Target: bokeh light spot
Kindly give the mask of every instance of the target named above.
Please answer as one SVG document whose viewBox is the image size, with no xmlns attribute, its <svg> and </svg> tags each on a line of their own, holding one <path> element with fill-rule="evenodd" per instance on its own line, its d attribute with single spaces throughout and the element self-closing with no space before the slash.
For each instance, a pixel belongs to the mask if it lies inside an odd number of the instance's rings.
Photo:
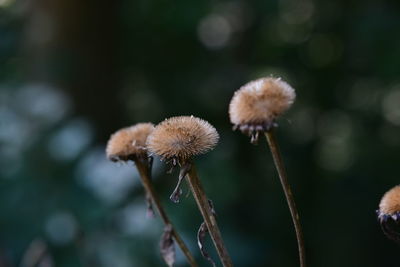
<svg viewBox="0 0 400 267">
<path fill-rule="evenodd" d="M 316 156 L 317 161 L 322 168 L 333 171 L 343 171 L 349 168 L 352 164 L 354 160 L 354 147 L 351 141 L 352 141 L 353 130 L 351 118 L 344 112 L 339 110 L 336 110 L 325 113 L 320 119 L 318 123 L 318 132 L 320 137 L 320 141 L 317 147 Z"/>
<path fill-rule="evenodd" d="M 66 245 L 74 240 L 77 233 L 77 223 L 74 217 L 70 213 L 66 212 L 59 212 L 51 215 L 48 219 L 45 225 L 45 229 L 47 234 L 49 238 L 54 244 L 59 245 Z"/>
<path fill-rule="evenodd" d="M 317 68 L 321 68 L 326 66 L 337 60 L 341 57 L 342 53 L 342 44 L 340 40 L 330 35 L 326 34 L 317 34 L 311 38 L 309 42 L 307 47 L 308 63 L 312 66 Z"/>
<path fill-rule="evenodd" d="M 69 99 L 60 91 L 50 85 L 37 83 L 28 84 L 20 89 L 16 95 L 17 106 L 29 116 L 37 122 L 49 124 L 57 121 L 64 117 L 68 113 L 70 106 Z"/>
<path fill-rule="evenodd" d="M 76 119 L 68 123 L 53 136 L 50 140 L 48 146 L 49 153 L 57 160 L 72 160 L 78 156 L 89 144 L 91 140 L 92 136 L 92 131 L 89 125 L 85 120 L 81 119 Z"/>
<path fill-rule="evenodd" d="M 220 15 L 212 14 L 202 19 L 198 27 L 198 35 L 201 42 L 207 47 L 211 49 L 218 49 L 222 48 L 227 45 L 230 39 L 232 30 L 231 26 L 226 18 Z"/>
<path fill-rule="evenodd" d="M 107 204 L 112 204 L 124 199 L 131 189 L 135 186 L 140 184 L 137 169 L 131 165 L 133 164 L 114 163 L 108 160 L 106 157 L 104 148 L 94 148 L 86 154 L 78 166 L 76 173 L 76 175 L 78 182 L 88 189 Z"/>
<path fill-rule="evenodd" d="M 282 19 L 287 23 L 290 24 L 299 24 L 304 23 L 311 19 L 312 16 L 314 11 L 314 6 L 312 2 L 310 1 L 283 0 L 282 0 L 279 1 L 280 6 L 280 10 Z"/>
<path fill-rule="evenodd" d="M 14 0 L 0 0 L 0 8 L 3 7 L 7 7 L 14 3 L 16 1 Z"/>
<path fill-rule="evenodd" d="M 383 114 L 386 120 L 395 125 L 400 126 L 400 86 L 398 86 L 394 89 L 388 92 L 384 97 L 382 104 L 382 108 Z"/>
</svg>

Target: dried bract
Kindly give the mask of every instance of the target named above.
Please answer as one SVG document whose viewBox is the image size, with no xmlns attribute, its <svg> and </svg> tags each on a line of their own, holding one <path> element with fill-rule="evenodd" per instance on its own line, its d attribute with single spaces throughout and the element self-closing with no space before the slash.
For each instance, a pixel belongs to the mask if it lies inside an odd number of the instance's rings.
<svg viewBox="0 0 400 267">
<path fill-rule="evenodd" d="M 267 131 L 274 126 L 274 122 L 276 118 L 290 108 L 294 101 L 296 96 L 294 89 L 290 85 L 278 78 L 273 78 L 262 78 L 248 83 L 240 88 L 234 95 L 229 106 L 229 111 L 230 119 L 233 124 L 235 129 L 239 129 L 244 133 L 255 138 L 258 133 Z"/>
<path fill-rule="evenodd" d="M 182 163 L 194 156 L 199 154 L 203 154 L 214 148 L 218 141 L 219 136 L 215 128 L 205 120 L 191 116 L 181 116 L 179 117 L 173 117 L 165 120 L 155 127 L 154 131 L 148 136 L 147 145 L 149 151 L 160 156 L 165 160 L 172 161 L 174 165 L 177 163 Z"/>
<path fill-rule="evenodd" d="M 146 141 L 149 135 L 154 129 L 154 125 L 151 123 L 140 123 L 120 130 L 111 135 L 106 148 L 106 153 L 108 158 L 113 161 L 122 161 L 133 160 L 137 158 L 147 157 Z"/>
</svg>

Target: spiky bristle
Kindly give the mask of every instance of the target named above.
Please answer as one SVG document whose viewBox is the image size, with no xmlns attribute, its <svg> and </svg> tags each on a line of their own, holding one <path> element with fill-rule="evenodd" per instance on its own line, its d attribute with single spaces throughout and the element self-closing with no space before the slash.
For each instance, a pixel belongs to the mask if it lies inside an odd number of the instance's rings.
<svg viewBox="0 0 400 267">
<path fill-rule="evenodd" d="M 117 161 L 125 161 L 133 159 L 136 157 L 147 157 L 146 141 L 149 135 L 154 129 L 154 125 L 151 123 L 138 123 L 138 124 L 118 130 L 118 131 L 111 135 L 106 148 L 106 152 L 107 156 L 110 160 Z"/>
<path fill-rule="evenodd" d="M 184 161 L 196 155 L 205 153 L 214 148 L 218 141 L 219 136 L 215 128 L 205 120 L 191 116 L 182 116 L 178 117 L 173 117 L 165 120 L 155 127 L 154 131 L 148 136 L 147 145 L 149 151 L 160 156 L 166 160 L 177 160 Z"/>
</svg>

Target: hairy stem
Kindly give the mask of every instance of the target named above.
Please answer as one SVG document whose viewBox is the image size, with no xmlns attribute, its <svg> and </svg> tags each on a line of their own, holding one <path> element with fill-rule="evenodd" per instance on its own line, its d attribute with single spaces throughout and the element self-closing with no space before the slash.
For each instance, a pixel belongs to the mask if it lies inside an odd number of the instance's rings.
<svg viewBox="0 0 400 267">
<path fill-rule="evenodd" d="M 300 262 L 300 267 L 306 267 L 305 252 L 305 247 L 303 235 L 299 215 L 294 199 L 291 188 L 288 181 L 287 176 L 279 148 L 273 130 L 273 128 L 265 133 L 274 161 L 285 195 L 290 211 L 296 234 L 298 246 Z"/>
<path fill-rule="evenodd" d="M 223 241 L 219 228 L 217 224 L 216 219 L 213 213 L 207 197 L 198 177 L 195 167 L 193 163 L 187 163 L 191 165 L 187 173 L 188 181 L 189 185 L 202 216 L 207 227 L 212 240 L 215 247 L 219 256 L 221 262 L 224 267 L 229 267 L 233 266 L 232 262 Z"/>
<path fill-rule="evenodd" d="M 164 209 L 158 196 L 155 191 L 151 181 L 151 171 L 147 161 L 135 160 L 135 163 L 138 170 L 144 187 L 146 192 L 151 198 L 157 209 L 159 214 L 161 217 L 165 225 L 172 225 L 172 233 L 173 237 L 184 254 L 189 262 L 190 266 L 194 267 L 198 266 L 188 248 L 182 239 L 173 226 L 166 213 Z"/>
</svg>

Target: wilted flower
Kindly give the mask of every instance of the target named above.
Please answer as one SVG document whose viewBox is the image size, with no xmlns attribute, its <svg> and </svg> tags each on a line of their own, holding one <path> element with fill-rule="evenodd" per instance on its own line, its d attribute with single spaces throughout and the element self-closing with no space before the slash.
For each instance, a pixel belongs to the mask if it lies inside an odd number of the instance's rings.
<svg viewBox="0 0 400 267">
<path fill-rule="evenodd" d="M 274 125 L 276 118 L 290 108 L 294 101 L 296 96 L 294 89 L 290 85 L 278 78 L 273 78 L 262 78 L 248 83 L 240 88 L 234 95 L 229 106 L 229 113 L 231 122 L 234 124 L 234 129 L 238 129 L 252 137 L 252 141 L 256 141 L 259 132 L 264 132 L 270 130 Z"/>
<path fill-rule="evenodd" d="M 154 125 L 151 123 L 140 123 L 120 130 L 113 134 L 110 138 L 107 145 L 106 152 L 108 158 L 113 161 L 125 161 L 132 160 L 134 161 L 146 193 L 146 198 L 148 213 L 149 215 L 153 216 L 153 204 L 154 204 L 166 227 L 163 235 L 160 249 L 163 257 L 168 266 L 173 266 L 175 259 L 175 249 L 174 244 L 177 243 L 186 257 L 190 266 L 197 266 L 195 261 L 189 250 L 177 232 L 173 227 L 159 199 L 153 186 L 151 177 L 152 161 L 152 157 L 148 156 L 148 151 L 146 147 L 146 142 L 149 136 L 154 129 Z"/>
<path fill-rule="evenodd" d="M 377 212 L 379 221 L 381 225 L 383 230 L 387 237 L 399 243 L 400 243 L 400 186 L 395 186 L 387 192 L 383 196 L 379 205 L 379 209 Z"/>
<path fill-rule="evenodd" d="M 113 161 L 122 161 L 133 160 L 137 158 L 147 157 L 146 141 L 149 135 L 154 129 L 154 125 L 151 123 L 139 123 L 137 124 L 120 130 L 111 135 L 106 148 L 106 153 L 108 158 Z"/>
<path fill-rule="evenodd" d="M 218 141 L 219 136 L 215 128 L 205 120 L 191 116 L 182 116 L 178 117 L 173 117 L 165 120 L 155 127 L 154 131 L 150 135 L 147 140 L 147 146 L 149 151 L 162 157 L 163 160 L 171 161 L 174 165 L 178 162 L 182 163 L 183 162 L 198 154 L 203 154 L 214 148 Z"/>
<path fill-rule="evenodd" d="M 198 242 L 202 255 L 214 263 L 203 248 L 203 241 L 206 233 L 209 233 L 219 256 L 223 266 L 232 266 L 231 260 L 222 240 L 221 234 L 215 219 L 214 210 L 210 201 L 205 193 L 197 174 L 194 162 L 190 159 L 199 154 L 203 154 L 214 148 L 219 140 L 219 136 L 215 128 L 206 121 L 192 116 L 180 116 L 170 118 L 165 120 L 156 126 L 154 130 L 147 139 L 147 147 L 151 153 L 157 154 L 164 160 L 172 164 L 172 167 L 179 165 L 180 170 L 177 184 L 170 198 L 174 203 L 179 203 L 182 192 L 180 188 L 181 183 L 186 180 L 188 184 L 200 211 L 204 219 L 204 223 L 202 223 L 199 232 Z M 162 247 L 169 244 L 168 239 Z"/>
</svg>

